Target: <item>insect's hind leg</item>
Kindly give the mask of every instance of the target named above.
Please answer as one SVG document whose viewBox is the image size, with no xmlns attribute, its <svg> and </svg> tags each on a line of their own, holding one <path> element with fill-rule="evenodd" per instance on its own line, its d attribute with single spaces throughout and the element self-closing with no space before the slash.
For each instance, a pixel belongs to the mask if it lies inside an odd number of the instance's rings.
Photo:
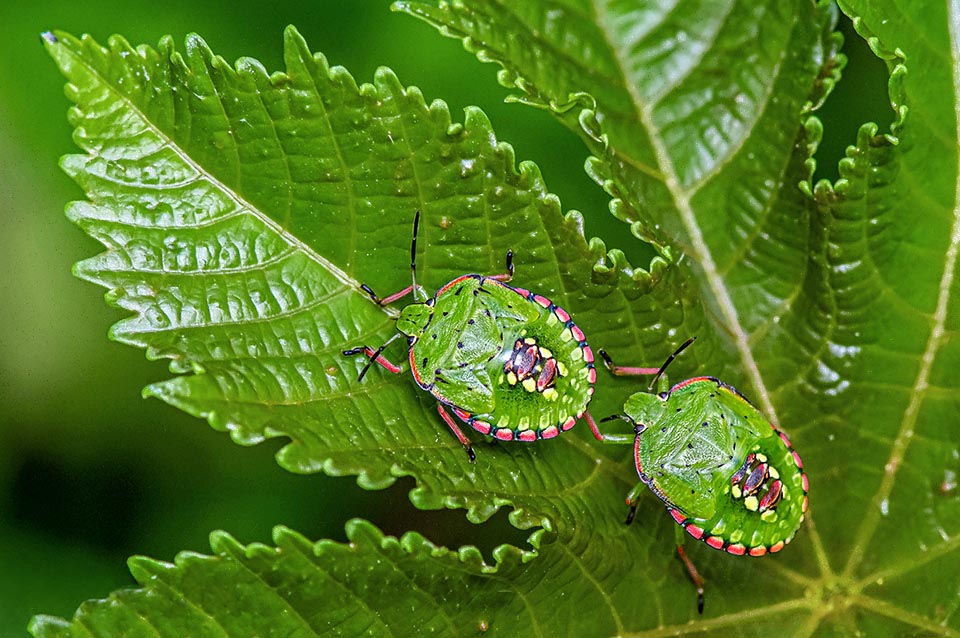
<svg viewBox="0 0 960 638">
<path fill-rule="evenodd" d="M 442 404 L 438 403 L 437 408 L 440 415 L 451 430 L 463 446 L 468 456 L 470 462 L 476 462 L 476 455 L 469 440 L 453 420 L 453 418 L 447 413 Z"/>
<path fill-rule="evenodd" d="M 686 535 L 684 531 L 680 526 L 675 526 L 675 537 L 677 545 L 677 551 L 680 558 L 684 564 L 693 583 L 697 592 L 697 607 L 698 613 L 702 615 L 704 607 L 704 581 L 696 568 L 683 549 L 683 544 Z"/>
</svg>

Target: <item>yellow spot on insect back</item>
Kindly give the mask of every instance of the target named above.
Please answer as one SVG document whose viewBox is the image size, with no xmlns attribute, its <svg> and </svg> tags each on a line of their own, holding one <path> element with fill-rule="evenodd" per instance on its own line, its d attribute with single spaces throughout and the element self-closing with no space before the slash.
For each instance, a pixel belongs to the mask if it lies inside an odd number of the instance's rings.
<svg viewBox="0 0 960 638">
<path fill-rule="evenodd" d="M 562 376 L 566 376 L 568 371 L 568 370 L 565 364 L 559 361 L 557 361 L 557 369 L 561 377 Z"/>
<path fill-rule="evenodd" d="M 549 313 L 547 317 L 546 322 L 547 326 L 551 326 L 559 322 L 559 319 L 553 313 Z"/>
<path fill-rule="evenodd" d="M 525 416 L 520 418 L 516 429 L 520 431 L 529 430 L 531 425 L 529 417 Z"/>
<path fill-rule="evenodd" d="M 523 342 L 529 345 L 533 345 L 536 344 L 536 340 L 532 338 L 525 338 Z"/>
<path fill-rule="evenodd" d="M 756 512 L 759 508 L 759 502 L 756 496 L 752 495 L 744 499 L 744 505 L 748 510 Z"/>
<path fill-rule="evenodd" d="M 517 377 L 515 373 L 511 371 L 507 375 L 507 380 L 510 385 L 515 385 L 517 382 Z"/>
<path fill-rule="evenodd" d="M 735 499 L 736 498 L 740 498 L 742 495 L 742 491 L 739 485 L 735 485 L 731 488 L 731 492 Z"/>
<path fill-rule="evenodd" d="M 772 466 L 768 466 L 768 475 L 774 479 L 779 479 L 780 477 L 779 473 L 776 469 L 776 468 Z"/>
<path fill-rule="evenodd" d="M 564 341 L 569 341 L 573 340 L 573 336 L 572 333 L 569 328 L 568 328 L 563 331 L 562 331 L 560 335 L 560 339 Z"/>
<path fill-rule="evenodd" d="M 523 388 L 529 392 L 534 392 L 536 389 L 536 380 L 531 377 L 527 377 L 529 378 L 524 379 L 522 383 Z"/>
<path fill-rule="evenodd" d="M 543 347 L 539 347 L 539 352 L 541 356 L 545 358 L 549 358 L 553 357 L 553 353 L 548 349 Z"/>
<path fill-rule="evenodd" d="M 739 543 L 743 536 L 743 531 L 739 529 L 735 529 L 729 536 L 730 543 Z"/>
<path fill-rule="evenodd" d="M 572 360 L 578 360 L 582 359 L 583 355 L 582 350 L 578 348 L 575 348 L 570 354 L 571 361 Z"/>
<path fill-rule="evenodd" d="M 542 392 L 544 398 L 550 401 L 555 401 L 559 396 L 558 392 L 553 388 L 548 388 Z"/>
<path fill-rule="evenodd" d="M 756 457 L 759 461 L 763 462 L 767 462 L 768 458 L 763 454 L 761 453 L 756 455 Z"/>
<path fill-rule="evenodd" d="M 761 514 L 761 518 L 764 522 L 771 523 L 777 520 L 777 514 L 775 510 L 768 510 Z"/>
</svg>

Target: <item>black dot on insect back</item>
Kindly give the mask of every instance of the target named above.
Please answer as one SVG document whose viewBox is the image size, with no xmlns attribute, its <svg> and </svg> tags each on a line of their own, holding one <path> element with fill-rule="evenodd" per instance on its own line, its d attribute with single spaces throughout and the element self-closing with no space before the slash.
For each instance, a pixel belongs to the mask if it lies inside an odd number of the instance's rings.
<svg viewBox="0 0 960 638">
<path fill-rule="evenodd" d="M 426 357 L 424 357 L 422 362 L 422 366 L 420 367 L 426 368 L 428 363 L 428 358 Z"/>
<path fill-rule="evenodd" d="M 702 423 L 701 427 L 708 427 L 709 425 L 709 423 L 705 421 L 705 422 Z"/>
<path fill-rule="evenodd" d="M 457 347 L 458 349 L 462 349 L 464 346 L 463 342 L 459 342 L 458 340 Z"/>
<path fill-rule="evenodd" d="M 439 338 L 438 337 L 438 336 L 435 332 L 433 335 L 432 333 L 432 338 L 435 339 Z"/>
<path fill-rule="evenodd" d="M 442 316 L 447 316 L 449 313 L 449 311 L 443 311 Z"/>
<path fill-rule="evenodd" d="M 475 320 L 471 318 L 471 319 L 468 320 L 468 324 L 471 325 L 473 325 L 475 322 Z"/>
<path fill-rule="evenodd" d="M 661 432 L 665 433 L 667 429 L 665 426 L 661 428 Z"/>
<path fill-rule="evenodd" d="M 689 443 L 687 445 L 688 449 L 693 449 L 693 447 L 692 443 L 687 442 Z"/>
</svg>

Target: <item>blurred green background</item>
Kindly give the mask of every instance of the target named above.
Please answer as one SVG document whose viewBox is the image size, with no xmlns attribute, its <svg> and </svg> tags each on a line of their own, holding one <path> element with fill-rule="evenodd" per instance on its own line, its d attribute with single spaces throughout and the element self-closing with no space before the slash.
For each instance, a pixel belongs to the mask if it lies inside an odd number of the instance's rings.
<svg viewBox="0 0 960 638">
<path fill-rule="evenodd" d="M 209 531 L 224 528 L 244 542 L 269 541 L 271 526 L 285 523 L 312 538 L 344 539 L 343 524 L 354 516 L 367 518 L 392 535 L 414 528 L 435 542 L 452 546 L 481 538 L 460 511 L 418 512 L 407 501 L 412 480 L 403 480 L 384 492 L 364 492 L 352 477 L 296 476 L 283 471 L 272 461 L 280 440 L 249 449 L 231 444 L 228 437 L 158 401 L 139 398 L 142 386 L 168 375 L 164 362 L 148 362 L 140 351 L 107 341 L 106 330 L 122 314 L 102 303 L 102 289 L 71 277 L 71 264 L 101 249 L 63 217 L 63 204 L 83 194 L 56 166 L 59 156 L 73 151 L 62 78 L 40 44 L 39 33 L 53 28 L 91 34 L 101 42 L 118 32 L 132 43 L 156 44 L 161 35 L 172 34 L 179 46 L 188 32 L 200 33 L 215 52 L 232 61 L 241 56 L 257 57 L 270 71 L 281 69 L 281 33 L 286 24 L 295 24 L 312 48 L 350 70 L 359 83 L 370 81 L 378 65 L 392 66 L 404 84 L 419 86 L 427 100 L 443 98 L 458 121 L 465 105 L 478 104 L 489 116 L 500 139 L 514 144 L 517 159 L 534 159 L 566 208 L 583 211 L 588 235 L 600 235 L 641 266 L 647 254 L 640 245 L 623 245 L 623 228 L 606 213 L 607 197 L 583 173 L 584 148 L 577 138 L 542 111 L 502 103 L 507 91 L 495 83 L 495 66 L 480 64 L 455 41 L 440 37 L 430 26 L 392 11 L 384 0 L 300 4 L 266 9 L 262 3 L 245 0 L 203 3 L 181 0 L 163 3 L 47 0 L 36 4 L 5 2 L 0 7 L 0 287 L 0 583 L 0 637 L 26 635 L 26 624 L 34 613 L 71 615 L 80 602 L 132 584 L 124 559 L 134 553 L 170 560 L 180 550 L 206 551 Z M 863 120 L 891 121 L 885 94 L 885 69 L 858 38 L 848 34 L 846 50 L 851 57 L 846 80 L 828 103 L 818 176 L 835 177 L 837 160 Z M 503 511 L 487 524 L 499 526 L 484 553 L 500 542 L 522 543 L 527 535 L 509 527 Z"/>
</svg>

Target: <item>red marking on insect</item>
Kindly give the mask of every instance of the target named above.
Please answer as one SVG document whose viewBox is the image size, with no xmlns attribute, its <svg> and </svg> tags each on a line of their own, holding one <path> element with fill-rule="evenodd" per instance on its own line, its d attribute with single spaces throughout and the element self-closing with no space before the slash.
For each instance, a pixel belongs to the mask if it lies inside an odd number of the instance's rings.
<svg viewBox="0 0 960 638">
<path fill-rule="evenodd" d="M 559 434 L 559 430 L 556 425 L 551 425 L 541 431 L 540 436 L 544 439 L 553 438 Z"/>
<path fill-rule="evenodd" d="M 778 431 L 779 436 L 788 448 L 792 448 L 792 446 L 786 434 L 785 435 L 782 431 Z"/>
<path fill-rule="evenodd" d="M 761 499 L 759 503 L 759 511 L 764 512 L 779 503 L 782 497 L 782 482 L 778 479 L 773 481 L 768 490 Z"/>
<path fill-rule="evenodd" d="M 522 441 L 528 442 L 536 440 L 537 436 L 536 432 L 532 430 L 528 430 L 522 432 L 518 434 L 517 438 Z"/>
<path fill-rule="evenodd" d="M 515 288 L 515 290 L 523 296 L 529 297 L 531 293 L 527 290 L 522 288 Z"/>
<path fill-rule="evenodd" d="M 802 487 L 805 493 L 809 491 L 809 487 L 807 475 L 804 473 L 801 474 Z"/>
<path fill-rule="evenodd" d="M 536 389 L 541 392 L 554 382 L 557 374 L 557 366 L 556 359 L 550 358 L 544 363 L 542 371 L 537 380 Z"/>
<path fill-rule="evenodd" d="M 423 386 L 423 383 L 420 374 L 420 372 L 416 364 L 414 356 L 414 349 L 410 348 L 408 356 L 409 364 L 415 380 L 418 385 Z M 398 369 L 396 370 L 399 371 L 399 367 L 394 366 Z"/>
<path fill-rule="evenodd" d="M 704 529 L 691 523 L 685 526 L 685 530 L 693 537 L 698 540 L 702 538 L 705 532 Z"/>
<path fill-rule="evenodd" d="M 678 510 L 674 508 L 669 509 L 670 514 L 674 519 L 677 523 L 682 525 L 686 519 L 683 513 Z"/>
<path fill-rule="evenodd" d="M 683 381 L 674 386 L 670 388 L 670 392 L 675 392 L 681 388 L 684 388 L 695 383 L 699 383 L 701 381 L 712 381 L 716 380 L 712 377 L 694 377 L 694 378 Z"/>
<path fill-rule="evenodd" d="M 705 543 L 716 549 L 722 549 L 724 542 L 724 538 L 717 536 L 711 536 L 706 539 Z"/>
<path fill-rule="evenodd" d="M 517 377 L 523 378 L 531 374 L 539 358 L 539 351 L 536 345 L 531 345 L 525 349 L 523 349 L 524 342 L 518 339 L 513 350 L 518 353 L 513 363 L 516 368 Z"/>
<path fill-rule="evenodd" d="M 533 298 L 535 302 L 545 308 L 549 308 L 551 304 L 550 300 L 538 294 L 534 294 Z"/>
<path fill-rule="evenodd" d="M 759 546 L 755 547 L 751 547 L 749 551 L 749 555 L 754 557 L 761 556 L 765 555 L 767 552 L 767 548 L 763 546 Z"/>
<path fill-rule="evenodd" d="M 760 463 L 752 469 L 744 484 L 742 489 L 745 496 L 750 495 L 758 491 L 768 476 L 768 467 L 767 463 Z"/>
<path fill-rule="evenodd" d="M 561 308 L 557 307 L 554 311 L 557 316 L 561 319 L 561 321 L 565 323 L 570 321 L 570 316 L 566 311 Z M 583 339 L 582 335 L 579 340 Z"/>
<path fill-rule="evenodd" d="M 809 497 L 805 496 L 802 505 L 802 510 L 801 510 L 804 514 L 807 510 L 808 506 L 808 498 Z"/>
<path fill-rule="evenodd" d="M 637 435 L 634 442 L 634 462 L 639 474 L 642 476 L 644 475 L 644 471 L 642 466 L 641 457 L 641 437 Z"/>
<path fill-rule="evenodd" d="M 796 464 L 798 468 L 802 469 L 803 468 L 803 464 L 798 453 L 796 451 L 792 451 L 792 454 L 794 458 Z"/>
<path fill-rule="evenodd" d="M 505 441 L 510 441 L 514 439 L 514 434 L 512 430 L 505 428 L 499 428 L 494 433 L 494 437 L 500 440 Z"/>
<path fill-rule="evenodd" d="M 588 382 L 593 385 L 596 381 L 597 373 L 595 368 L 590 368 L 588 372 Z M 592 394 L 594 389 L 594 388 L 590 387 L 588 391 Z"/>
<path fill-rule="evenodd" d="M 589 346 L 583 346 L 583 351 L 584 361 L 588 363 L 593 363 L 595 360 L 592 350 Z"/>
<path fill-rule="evenodd" d="M 451 406 L 453 410 L 457 417 L 464 421 L 469 420 L 472 416 L 471 414 L 455 406 Z"/>
<path fill-rule="evenodd" d="M 438 297 L 456 285 L 463 281 L 467 279 L 486 279 L 477 275 L 469 274 L 459 277 L 449 282 L 441 288 L 435 293 L 434 298 Z M 490 281 L 496 281 L 495 279 Z"/>
<path fill-rule="evenodd" d="M 725 551 L 733 555 L 742 556 L 746 551 L 746 547 L 742 544 L 738 543 L 736 544 L 732 544 L 725 548 Z"/>
<path fill-rule="evenodd" d="M 743 464 L 734 474 L 731 478 L 731 485 L 737 484 L 744 479 L 747 470 L 753 462 L 755 458 L 755 453 L 749 453 Z"/>
<path fill-rule="evenodd" d="M 570 429 L 575 425 L 576 421 L 575 417 L 569 417 L 561 426 L 562 431 L 566 431 Z"/>
<path fill-rule="evenodd" d="M 775 553 L 780 551 L 781 550 L 782 550 L 786 543 L 783 541 L 779 541 L 768 549 L 771 553 Z"/>
<path fill-rule="evenodd" d="M 572 325 L 570 328 L 572 333 L 578 342 L 584 342 L 585 336 L 581 329 L 577 325 Z"/>
<path fill-rule="evenodd" d="M 490 433 L 491 427 L 489 423 L 483 421 L 479 421 L 475 420 L 471 425 L 478 431 L 482 434 L 486 435 Z"/>
</svg>

